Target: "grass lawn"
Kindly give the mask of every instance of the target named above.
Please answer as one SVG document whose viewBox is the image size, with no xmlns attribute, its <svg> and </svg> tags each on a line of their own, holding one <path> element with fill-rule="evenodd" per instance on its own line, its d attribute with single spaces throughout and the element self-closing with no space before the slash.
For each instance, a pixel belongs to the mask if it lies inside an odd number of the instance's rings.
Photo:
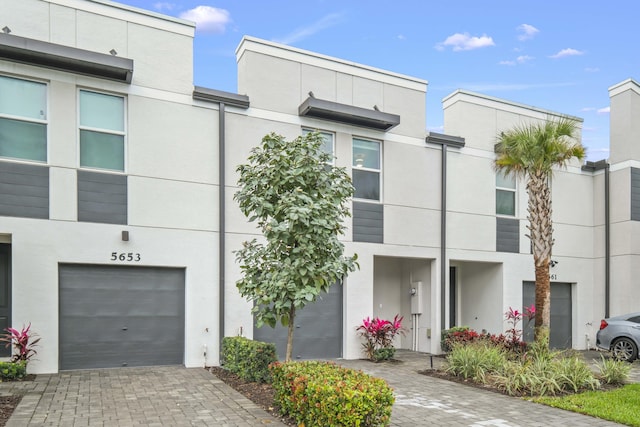
<svg viewBox="0 0 640 427">
<path fill-rule="evenodd" d="M 555 407 L 596 417 L 631 426 L 640 427 L 640 384 L 629 384 L 617 389 L 606 391 L 593 391 L 560 397 L 541 397 L 533 399 L 536 402 Z"/>
</svg>

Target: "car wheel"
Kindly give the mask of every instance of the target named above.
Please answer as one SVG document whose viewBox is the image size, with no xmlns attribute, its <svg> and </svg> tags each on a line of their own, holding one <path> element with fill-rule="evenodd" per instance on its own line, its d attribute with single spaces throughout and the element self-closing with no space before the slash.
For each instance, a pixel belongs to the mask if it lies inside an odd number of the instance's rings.
<svg viewBox="0 0 640 427">
<path fill-rule="evenodd" d="M 638 354 L 638 350 L 635 344 L 631 339 L 622 337 L 614 341 L 611 348 L 613 355 L 615 359 L 624 361 L 633 362 L 637 358 Z"/>
</svg>

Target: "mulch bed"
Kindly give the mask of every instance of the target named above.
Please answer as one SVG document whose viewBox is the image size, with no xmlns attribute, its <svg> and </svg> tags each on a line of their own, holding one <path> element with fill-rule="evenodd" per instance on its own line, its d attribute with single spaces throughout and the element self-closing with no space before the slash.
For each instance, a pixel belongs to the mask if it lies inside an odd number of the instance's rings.
<svg viewBox="0 0 640 427">
<path fill-rule="evenodd" d="M 23 396 L 0 396 L 0 426 L 5 426 L 15 409 L 21 400 Z"/>
<path fill-rule="evenodd" d="M 208 370 L 217 377 L 253 402 L 261 407 L 267 412 L 288 426 L 297 427 L 298 425 L 293 419 L 284 416 L 280 414 L 279 409 L 274 402 L 275 391 L 270 384 L 251 382 L 245 380 L 225 369 L 220 367 L 207 367 Z"/>
</svg>

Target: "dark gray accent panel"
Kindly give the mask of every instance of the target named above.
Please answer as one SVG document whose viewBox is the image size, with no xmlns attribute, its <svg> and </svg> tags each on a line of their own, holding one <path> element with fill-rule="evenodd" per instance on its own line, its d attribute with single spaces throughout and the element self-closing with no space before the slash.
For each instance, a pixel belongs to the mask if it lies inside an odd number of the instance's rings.
<svg viewBox="0 0 640 427">
<path fill-rule="evenodd" d="M 49 167 L 9 162 L 0 162 L 0 215 L 8 216 L 49 219 Z"/>
<path fill-rule="evenodd" d="M 341 284 L 337 283 L 330 288 L 328 293 L 321 294 L 315 302 L 308 305 L 296 313 L 295 324 L 292 359 L 318 359 L 338 358 L 342 357 L 342 324 L 343 288 Z M 287 337 L 288 329 L 279 324 L 274 329 L 266 325 L 260 328 L 254 327 L 254 340 L 265 342 L 275 343 L 279 359 L 284 359 L 286 352 Z"/>
<path fill-rule="evenodd" d="M 631 200 L 631 211 L 630 215 L 632 221 L 640 221 L 640 169 L 636 168 L 630 168 L 631 182 L 630 194 Z"/>
<path fill-rule="evenodd" d="M 367 109 L 315 98 L 310 95 L 299 107 L 299 115 L 309 117 L 333 121 L 376 130 L 387 131 L 396 126 L 400 123 L 400 116 L 393 114 L 382 112 L 375 109 Z"/>
<path fill-rule="evenodd" d="M 59 268 L 60 370 L 183 364 L 184 342 L 185 269 L 61 264 Z"/>
<path fill-rule="evenodd" d="M 551 289 L 550 326 L 550 347 L 558 349 L 568 349 L 572 348 L 572 316 L 571 283 L 565 283 L 551 282 Z M 523 284 L 523 308 L 535 304 L 535 282 L 525 281 Z M 534 338 L 534 320 L 528 323 L 525 321 L 522 326 L 524 330 L 524 340 L 528 342 L 532 342 Z"/>
<path fill-rule="evenodd" d="M 519 219 L 496 217 L 496 251 L 501 252 L 519 253 Z"/>
<path fill-rule="evenodd" d="M 131 82 L 133 70 L 133 60 L 117 56 L 80 49 L 17 36 L 8 34 L 0 33 L 0 58 L 12 61 L 54 69 L 127 83 Z"/>
<path fill-rule="evenodd" d="M 127 224 L 127 176 L 93 172 L 78 170 L 78 221 L 118 224 Z"/>
<path fill-rule="evenodd" d="M 383 204 L 360 202 L 353 201 L 353 208 L 352 216 L 353 224 L 353 242 L 383 243 L 384 222 L 383 213 Z"/>
</svg>

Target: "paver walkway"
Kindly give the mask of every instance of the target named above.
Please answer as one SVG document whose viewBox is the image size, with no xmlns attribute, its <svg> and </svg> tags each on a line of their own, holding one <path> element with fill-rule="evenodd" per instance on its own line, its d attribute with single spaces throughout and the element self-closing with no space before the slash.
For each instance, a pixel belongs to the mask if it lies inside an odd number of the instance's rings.
<svg viewBox="0 0 640 427">
<path fill-rule="evenodd" d="M 344 366 L 365 371 L 371 375 L 385 379 L 396 393 L 396 401 L 393 408 L 391 426 L 447 426 L 483 427 L 488 426 L 502 427 L 595 426 L 619 426 L 619 424 L 538 404 L 521 399 L 449 381 L 422 375 L 416 372 L 430 368 L 431 359 L 428 355 L 399 350 L 395 357 L 403 363 L 373 363 L 361 360 L 347 360 L 338 362 Z M 632 379 L 640 383 L 640 362 L 634 363 Z M 443 358 L 433 357 L 434 366 L 438 368 L 443 362 Z M 586 358 L 594 358 L 595 354 L 590 353 Z"/>
<path fill-rule="evenodd" d="M 22 400 L 6 427 L 43 426 L 62 426 L 66 427 L 85 426 L 190 426 L 249 427 L 266 425 L 280 427 L 284 425 L 203 368 L 172 367 L 124 368 L 65 372 L 58 374 L 37 375 L 36 380 L 31 382 L 0 383 L 0 395 L 25 394 Z"/>
<path fill-rule="evenodd" d="M 35 381 L 0 383 L 0 395 L 24 395 L 23 399 L 8 423 L 7 427 L 28 426 L 184 426 L 249 427 L 266 425 L 280 427 L 284 425 L 203 368 L 174 367 L 127 368 L 65 372 L 58 374 L 38 375 Z M 614 423 L 549 407 L 456 383 L 416 373 L 429 367 L 432 359 L 426 354 L 398 350 L 396 357 L 402 362 L 376 364 L 362 360 L 339 360 L 341 365 L 361 370 L 386 380 L 395 390 L 396 398 L 390 426 L 414 427 L 419 426 L 513 427 L 572 426 L 619 426 Z M 640 361 L 633 364 L 632 380 L 640 383 Z M 433 362 L 436 367 L 443 362 L 441 358 L 433 357 Z M 591 360 L 599 358 L 599 354 L 590 354 Z"/>
</svg>

